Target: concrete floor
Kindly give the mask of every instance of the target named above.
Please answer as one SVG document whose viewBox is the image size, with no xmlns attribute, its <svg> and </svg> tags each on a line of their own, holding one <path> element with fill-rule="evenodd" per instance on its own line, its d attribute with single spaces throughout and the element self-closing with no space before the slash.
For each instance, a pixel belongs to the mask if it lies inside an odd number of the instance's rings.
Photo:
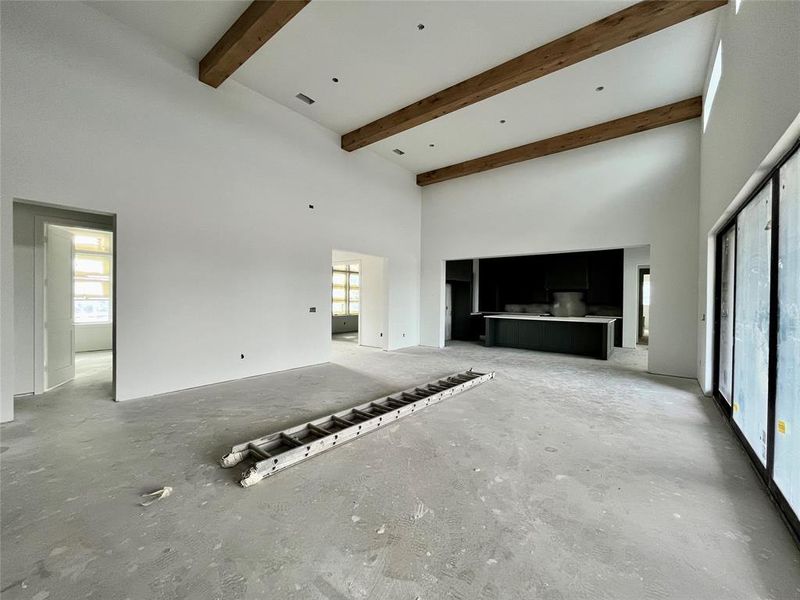
<svg viewBox="0 0 800 600">
<path fill-rule="evenodd" d="M 0 587 L 3 599 L 328 599 L 636 599 L 787 599 L 800 597 L 800 554 L 744 454 L 710 400 L 700 396 L 694 381 L 645 374 L 645 351 L 618 351 L 609 362 L 458 343 L 440 351 L 420 348 L 388 353 L 334 341 L 334 363 L 120 404 L 107 401 L 107 372 L 97 365 L 76 381 L 42 397 L 18 400 L 16 422 L 2 426 L 2 542 Z M 235 443 L 468 367 L 497 370 L 497 379 L 403 421 L 292 468 L 247 490 L 236 485 L 240 470 L 221 470 L 216 461 Z M 143 509 L 138 495 L 168 485 L 173 495 Z"/>
</svg>

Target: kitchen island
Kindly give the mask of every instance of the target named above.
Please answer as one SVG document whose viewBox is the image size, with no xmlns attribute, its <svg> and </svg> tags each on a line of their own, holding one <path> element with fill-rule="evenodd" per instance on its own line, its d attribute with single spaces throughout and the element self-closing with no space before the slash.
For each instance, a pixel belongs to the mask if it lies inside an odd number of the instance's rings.
<svg viewBox="0 0 800 600">
<path fill-rule="evenodd" d="M 499 346 L 588 356 L 605 360 L 611 355 L 614 349 L 614 323 L 616 319 L 612 317 L 564 317 L 542 316 L 527 314 L 486 315 L 486 346 Z"/>
</svg>

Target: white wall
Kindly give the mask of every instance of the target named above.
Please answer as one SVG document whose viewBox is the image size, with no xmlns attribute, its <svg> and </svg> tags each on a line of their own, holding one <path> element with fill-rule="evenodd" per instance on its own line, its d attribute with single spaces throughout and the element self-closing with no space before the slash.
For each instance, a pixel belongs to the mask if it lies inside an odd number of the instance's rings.
<svg viewBox="0 0 800 600">
<path fill-rule="evenodd" d="M 622 346 L 628 348 L 635 348 L 638 340 L 639 280 L 639 267 L 650 265 L 650 247 L 624 248 L 623 299 L 623 323 Z"/>
<path fill-rule="evenodd" d="M 347 251 L 333 250 L 333 263 L 352 263 L 358 261 L 361 269 L 360 290 L 359 345 L 384 349 L 388 349 L 388 340 L 386 333 L 388 327 L 387 318 L 387 306 L 389 295 L 386 276 L 386 258 Z"/>
<path fill-rule="evenodd" d="M 85 352 L 105 350 L 112 350 L 113 330 L 111 323 L 84 323 L 75 325 L 75 352 Z"/>
<path fill-rule="evenodd" d="M 780 156 L 800 134 L 800 1 L 768 1 L 742 0 L 738 14 L 733 1 L 723 8 L 718 27 L 718 37 L 723 47 L 722 75 L 701 145 L 701 198 L 699 231 L 700 263 L 699 300 L 700 312 L 708 315 L 698 334 L 699 380 L 705 391 L 710 393 L 712 360 L 713 284 L 713 233 L 753 189 Z"/>
<path fill-rule="evenodd" d="M 696 375 L 697 214 L 699 198 L 699 119 L 423 188 L 423 247 L 421 323 L 421 342 L 435 347 L 443 344 L 443 260 L 651 245 L 652 291 L 649 367 L 652 372 L 691 377 Z"/>
<path fill-rule="evenodd" d="M 0 206 L 2 307 L 3 419 L 11 411 L 6 365 L 13 363 L 7 311 L 13 278 L 10 227 L 12 199 L 19 198 L 117 214 L 117 397 L 127 399 L 325 361 L 330 357 L 330 265 L 332 248 L 342 246 L 387 258 L 389 287 L 388 348 L 418 343 L 420 192 L 410 174 L 370 152 L 346 153 L 339 148 L 339 136 L 230 80 L 217 91 L 197 81 L 197 63 L 162 47 L 82 3 L 2 2 L 2 196 Z"/>
</svg>

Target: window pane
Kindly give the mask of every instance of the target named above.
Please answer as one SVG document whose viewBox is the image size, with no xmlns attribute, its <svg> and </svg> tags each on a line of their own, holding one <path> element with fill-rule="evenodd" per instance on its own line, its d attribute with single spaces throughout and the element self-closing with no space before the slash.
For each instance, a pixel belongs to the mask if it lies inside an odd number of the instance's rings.
<svg viewBox="0 0 800 600">
<path fill-rule="evenodd" d="M 102 297 L 107 295 L 104 289 L 103 282 L 95 281 L 91 281 L 75 280 L 74 285 L 74 296 L 95 296 Z"/>
<path fill-rule="evenodd" d="M 359 306 L 360 306 L 359 302 L 351 302 L 350 305 L 350 313 L 348 314 L 354 315 L 358 315 L 359 313 Z"/>
<path fill-rule="evenodd" d="M 342 286 L 346 285 L 347 279 L 346 273 L 342 272 L 334 271 L 332 277 L 332 284 L 335 286 Z"/>
<path fill-rule="evenodd" d="M 334 301 L 339 300 L 346 300 L 346 289 L 343 287 L 333 287 L 332 290 L 332 298 Z"/>
<path fill-rule="evenodd" d="M 110 272 L 110 261 L 108 256 L 96 256 L 81 254 L 76 254 L 74 260 L 74 267 L 75 275 L 108 275 Z"/>
<path fill-rule="evenodd" d="M 351 273 L 349 276 L 349 280 L 350 286 L 355 287 L 359 287 L 360 285 L 360 275 L 356 273 Z"/>
<path fill-rule="evenodd" d="M 332 314 L 336 316 L 346 315 L 347 313 L 346 306 L 346 302 L 332 302 Z"/>
<path fill-rule="evenodd" d="M 356 273 L 360 271 L 360 265 L 357 263 L 349 265 L 348 264 L 349 271 L 353 272 L 357 272 Z"/>
<path fill-rule="evenodd" d="M 735 342 L 734 358 L 733 417 L 756 455 L 766 465 L 767 445 L 767 413 L 770 295 L 771 185 L 769 184 L 742 210 L 737 219 L 735 308 L 734 327 Z"/>
<path fill-rule="evenodd" d="M 74 323 L 102 323 L 111 321 L 111 309 L 110 300 L 74 300 Z"/>
<path fill-rule="evenodd" d="M 778 263 L 778 328 L 776 410 L 774 462 L 773 478 L 795 513 L 800 512 L 800 153 L 796 153 L 782 168 L 780 174 L 780 199 Z"/>
<path fill-rule="evenodd" d="M 350 288 L 348 298 L 351 302 L 360 300 L 360 290 L 356 289 Z"/>
<path fill-rule="evenodd" d="M 112 234 L 108 232 L 86 230 L 86 231 L 81 230 L 73 235 L 73 246 L 75 250 L 106 253 L 112 253 Z"/>
</svg>

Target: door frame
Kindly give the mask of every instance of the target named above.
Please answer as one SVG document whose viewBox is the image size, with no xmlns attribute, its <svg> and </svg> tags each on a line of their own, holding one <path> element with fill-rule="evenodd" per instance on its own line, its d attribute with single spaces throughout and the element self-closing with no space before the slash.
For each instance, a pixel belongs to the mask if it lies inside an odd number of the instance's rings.
<svg viewBox="0 0 800 600">
<path fill-rule="evenodd" d="M 110 229 L 98 223 L 76 219 L 44 215 L 35 215 L 34 220 L 35 226 L 34 263 L 34 395 L 44 394 L 45 374 L 44 364 L 45 358 L 45 335 L 44 320 L 46 307 L 44 302 L 45 286 L 44 276 L 46 255 L 45 238 L 47 225 L 82 228 L 108 232 L 112 233 L 112 371 L 112 400 L 116 400 L 117 362 L 116 342 L 117 306 L 117 251 L 116 216 L 113 217 L 113 225 Z"/>
<path fill-rule="evenodd" d="M 638 273 L 637 298 L 637 328 L 636 345 L 642 344 L 644 311 L 643 298 L 643 291 L 644 275 L 650 275 L 651 271 L 650 266 L 639 265 L 637 269 Z M 649 346 L 649 333 L 647 345 Z"/>
</svg>

